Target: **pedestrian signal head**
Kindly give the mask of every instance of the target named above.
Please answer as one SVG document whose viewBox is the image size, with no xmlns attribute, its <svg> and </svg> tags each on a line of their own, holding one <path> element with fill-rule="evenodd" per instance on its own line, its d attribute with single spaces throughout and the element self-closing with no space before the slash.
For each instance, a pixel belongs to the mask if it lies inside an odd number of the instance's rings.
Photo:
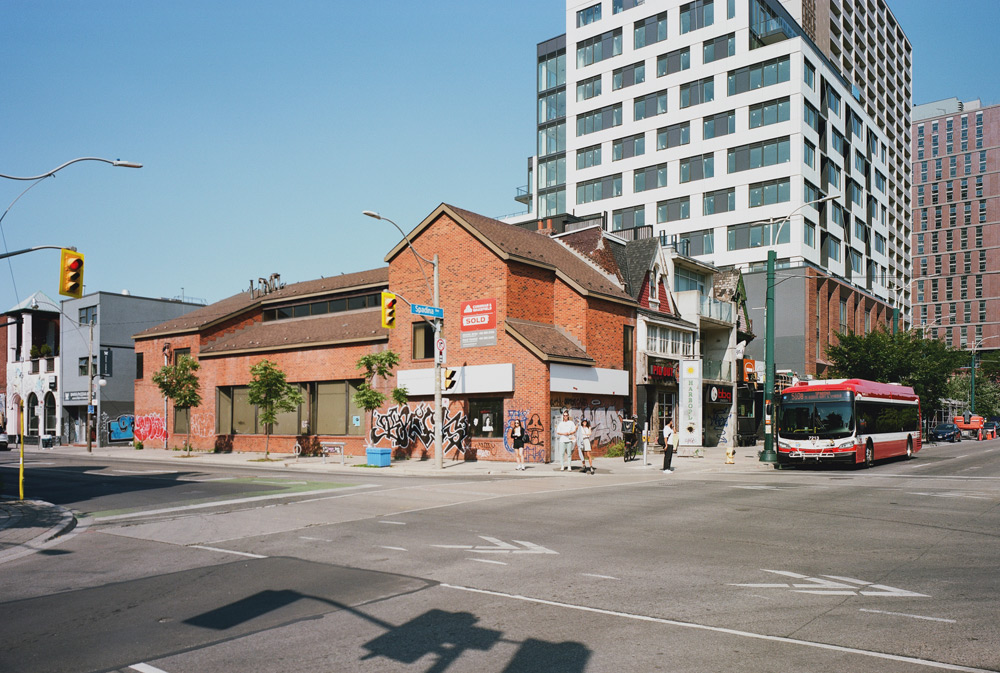
<svg viewBox="0 0 1000 673">
<path fill-rule="evenodd" d="M 68 249 L 62 249 L 60 267 L 59 294 L 79 299 L 83 293 L 84 254 Z"/>
<path fill-rule="evenodd" d="M 381 294 L 381 323 L 384 328 L 396 328 L 396 307 L 397 299 L 395 294 L 383 291 Z"/>
</svg>

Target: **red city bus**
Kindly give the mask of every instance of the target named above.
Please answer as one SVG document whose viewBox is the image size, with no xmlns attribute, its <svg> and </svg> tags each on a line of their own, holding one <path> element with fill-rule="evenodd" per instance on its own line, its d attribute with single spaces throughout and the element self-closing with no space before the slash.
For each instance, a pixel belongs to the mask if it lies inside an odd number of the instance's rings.
<svg viewBox="0 0 1000 673">
<path fill-rule="evenodd" d="M 777 452 L 779 465 L 801 463 L 811 460 L 865 465 L 870 468 L 875 461 L 896 456 L 911 457 L 921 446 L 919 398 L 911 388 L 896 384 L 888 384 L 856 379 L 801 381 L 784 389 L 780 395 L 777 413 Z"/>
</svg>

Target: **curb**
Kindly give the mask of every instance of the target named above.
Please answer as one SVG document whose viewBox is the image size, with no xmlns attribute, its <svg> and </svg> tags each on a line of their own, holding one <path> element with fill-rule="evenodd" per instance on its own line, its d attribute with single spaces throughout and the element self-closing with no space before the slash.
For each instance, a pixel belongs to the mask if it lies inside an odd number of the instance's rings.
<svg viewBox="0 0 1000 673">
<path fill-rule="evenodd" d="M 75 514 L 69 509 L 39 500 L 25 500 L 37 505 L 51 508 L 59 513 L 59 521 L 40 534 L 30 540 L 10 549 L 0 552 L 0 564 L 8 562 L 36 552 L 53 545 L 58 538 L 70 532 L 76 528 L 78 523 Z M 0 528 L 0 536 L 4 529 Z"/>
</svg>

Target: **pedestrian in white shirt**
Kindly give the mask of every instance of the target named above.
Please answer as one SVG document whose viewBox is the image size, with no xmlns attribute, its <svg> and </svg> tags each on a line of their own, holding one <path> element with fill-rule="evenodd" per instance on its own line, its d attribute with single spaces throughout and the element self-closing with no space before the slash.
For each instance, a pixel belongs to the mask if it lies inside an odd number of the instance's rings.
<svg viewBox="0 0 1000 673">
<path fill-rule="evenodd" d="M 576 423 L 572 421 L 568 410 L 562 411 L 562 419 L 558 425 L 556 431 L 558 438 L 558 450 L 561 470 L 571 470 L 572 462 L 572 455 L 573 447 L 576 441 L 577 427 Z"/>
</svg>

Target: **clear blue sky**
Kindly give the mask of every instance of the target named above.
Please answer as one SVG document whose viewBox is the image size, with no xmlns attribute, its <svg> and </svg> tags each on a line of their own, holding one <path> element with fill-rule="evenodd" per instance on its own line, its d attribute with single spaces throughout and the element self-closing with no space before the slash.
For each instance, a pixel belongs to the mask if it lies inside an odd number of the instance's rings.
<svg viewBox="0 0 1000 673">
<path fill-rule="evenodd" d="M 250 279 L 278 272 L 287 283 L 377 267 L 399 236 L 390 225 L 361 216 L 362 209 L 377 210 L 409 230 L 442 201 L 494 217 L 516 212 L 515 188 L 526 181 L 526 158 L 533 152 L 535 44 L 563 32 L 564 0 L 346 2 L 287 0 L 281 2 L 177 0 L 171 2 L 6 0 L 0 4 L 0 174 L 37 175 L 80 155 L 136 161 L 146 166 L 137 171 L 89 161 L 71 166 L 26 193 L 1 223 L 7 251 L 45 244 L 74 245 L 86 254 L 86 291 L 128 291 L 140 296 L 189 296 L 215 301 L 248 288 Z M 916 104 L 951 96 L 1000 103 L 993 65 L 1000 61 L 994 29 L 1000 22 L 999 0 L 954 0 L 943 13 L 939 0 L 890 0 L 890 5 L 914 46 L 914 95 Z M 38 289 L 57 299 L 58 251 L 41 251 L 0 262 L 0 309 L 6 310 Z M 28 183 L 0 180 L 0 213 Z"/>
</svg>

